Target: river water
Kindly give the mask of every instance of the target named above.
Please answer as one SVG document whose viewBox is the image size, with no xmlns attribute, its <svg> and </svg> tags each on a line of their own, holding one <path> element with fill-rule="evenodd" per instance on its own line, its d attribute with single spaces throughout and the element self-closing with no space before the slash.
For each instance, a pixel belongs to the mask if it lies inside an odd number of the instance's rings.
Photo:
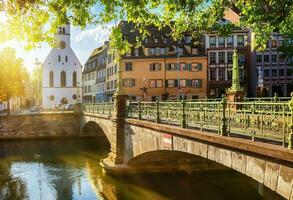
<svg viewBox="0 0 293 200">
<path fill-rule="evenodd" d="M 0 142 L 0 200 L 20 200 L 24 199 L 37 200 L 101 200 L 105 199 L 112 200 L 176 200 L 227 200 L 280 199 L 280 197 L 269 191 L 263 188 L 250 179 L 233 171 L 201 173 L 156 173 L 124 175 L 114 177 L 103 174 L 98 160 L 107 156 L 107 148 L 95 138 L 90 139 L 75 139 L 10 141 Z"/>
</svg>

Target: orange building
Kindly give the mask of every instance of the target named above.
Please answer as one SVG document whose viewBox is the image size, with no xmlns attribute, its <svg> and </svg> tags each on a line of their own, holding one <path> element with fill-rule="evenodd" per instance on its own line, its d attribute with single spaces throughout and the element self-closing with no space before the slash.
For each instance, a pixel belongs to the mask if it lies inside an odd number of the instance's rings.
<svg viewBox="0 0 293 200">
<path fill-rule="evenodd" d="M 207 58 L 203 56 L 201 57 L 188 57 L 148 58 L 142 58 L 122 59 L 120 63 L 122 67 L 122 83 L 124 92 L 135 99 L 138 97 L 143 100 L 153 101 L 158 97 L 161 99 L 177 99 L 182 96 L 184 96 L 188 99 L 206 98 L 207 87 L 206 89 L 207 81 Z"/>
</svg>

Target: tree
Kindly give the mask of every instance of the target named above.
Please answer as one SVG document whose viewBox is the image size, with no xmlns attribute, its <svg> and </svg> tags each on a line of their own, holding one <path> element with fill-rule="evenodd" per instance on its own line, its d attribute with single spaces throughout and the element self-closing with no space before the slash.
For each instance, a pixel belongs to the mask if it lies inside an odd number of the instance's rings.
<svg viewBox="0 0 293 200">
<path fill-rule="evenodd" d="M 10 113 L 10 108 L 9 101 L 11 97 L 15 97 L 22 96 L 24 93 L 25 82 L 28 81 L 28 74 L 27 70 L 23 66 L 23 60 L 19 58 L 16 57 L 16 54 L 14 49 L 9 47 L 4 49 L 0 52 L 0 101 L 7 101 L 8 103 L 8 116 Z"/>
<path fill-rule="evenodd" d="M 259 49 L 264 48 L 266 43 L 270 37 L 271 31 L 278 31 L 286 37 L 293 37 L 293 0 L 89 0 L 85 1 L 55 0 L 7 0 L 2 2 L 0 9 L 6 13 L 7 20 L 6 25 L 0 25 L 0 35 L 3 41 L 16 37 L 21 40 L 26 40 L 28 48 L 33 48 L 40 42 L 46 41 L 54 45 L 53 34 L 59 25 L 69 22 L 76 26 L 84 27 L 89 24 L 102 24 L 124 20 L 135 23 L 144 38 L 147 34 L 146 27 L 152 24 L 159 28 L 170 26 L 172 30 L 171 34 L 175 40 L 181 38 L 183 33 L 188 31 L 192 31 L 194 37 L 206 32 L 216 30 L 223 34 L 229 33 L 234 25 L 230 23 L 218 23 L 223 16 L 226 8 L 232 8 L 239 11 L 240 17 L 240 23 L 236 25 L 252 28 L 255 34 L 255 41 L 253 45 Z M 118 50 L 125 50 L 128 45 L 124 45 L 120 34 L 114 30 L 112 36 L 112 40 L 111 45 Z"/>
</svg>

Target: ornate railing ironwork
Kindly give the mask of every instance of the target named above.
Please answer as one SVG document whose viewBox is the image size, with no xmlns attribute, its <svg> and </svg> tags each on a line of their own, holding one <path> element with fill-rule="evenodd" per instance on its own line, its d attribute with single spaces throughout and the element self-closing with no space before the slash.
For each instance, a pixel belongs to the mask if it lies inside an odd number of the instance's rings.
<svg viewBox="0 0 293 200">
<path fill-rule="evenodd" d="M 114 103 L 112 102 L 103 102 L 99 103 L 93 103 L 83 104 L 83 110 L 84 112 L 93 113 L 108 115 L 110 115 L 111 116 L 114 110 Z"/>
<path fill-rule="evenodd" d="M 127 105 L 127 117 L 151 121 L 158 123 L 180 126 L 184 128 L 188 128 L 211 131 L 223 135 L 250 138 L 254 140 L 275 142 L 290 146 L 292 141 L 293 125 L 293 99 L 290 101 L 281 101 L 267 102 L 261 101 L 229 102 L 224 98 L 220 101 L 194 102 L 184 100 L 175 102 L 166 102 L 162 101 L 150 102 L 129 102 Z"/>
</svg>

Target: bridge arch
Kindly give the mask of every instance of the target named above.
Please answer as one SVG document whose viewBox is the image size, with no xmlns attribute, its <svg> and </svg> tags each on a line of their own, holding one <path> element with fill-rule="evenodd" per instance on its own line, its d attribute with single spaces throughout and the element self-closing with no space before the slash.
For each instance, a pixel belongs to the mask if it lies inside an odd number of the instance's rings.
<svg viewBox="0 0 293 200">
<path fill-rule="evenodd" d="M 110 141 L 107 135 L 98 123 L 94 121 L 87 121 L 82 127 L 81 131 L 82 135 L 97 137 L 99 141 L 105 143 L 105 145 L 108 147 L 106 148 L 110 148 Z"/>
<path fill-rule="evenodd" d="M 131 168 L 129 169 L 135 170 L 142 171 L 151 169 L 151 171 L 182 171 L 188 172 L 195 171 L 201 171 L 205 170 L 210 171 L 222 170 L 227 171 L 233 170 L 221 164 L 217 163 L 205 158 L 189 153 L 181 151 L 173 150 L 155 150 L 151 151 L 148 151 L 135 156 L 129 160 L 125 163 Z"/>
</svg>

